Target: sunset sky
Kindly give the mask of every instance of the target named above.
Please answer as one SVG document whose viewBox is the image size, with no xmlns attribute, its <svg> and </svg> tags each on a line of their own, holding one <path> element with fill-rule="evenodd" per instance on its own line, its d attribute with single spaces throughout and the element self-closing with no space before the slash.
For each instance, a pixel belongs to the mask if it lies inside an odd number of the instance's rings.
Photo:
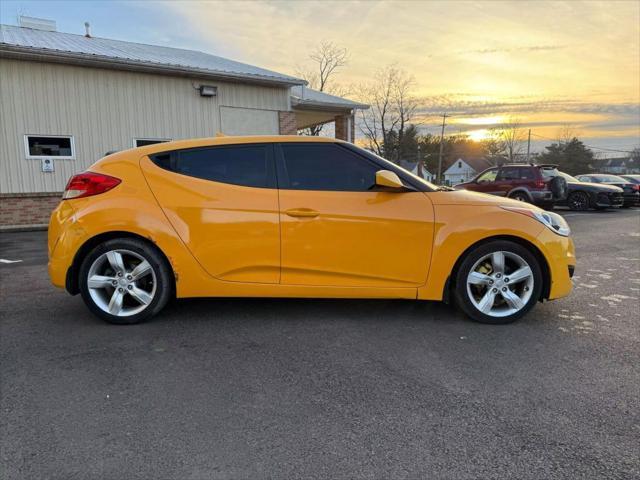
<svg viewBox="0 0 640 480">
<path fill-rule="evenodd" d="M 587 144 L 605 149 L 626 151 L 640 144 L 640 1 L 564 2 L 442 2 L 436 1 L 380 2 L 194 2 L 122 2 L 36 2 L 3 0 L 0 6 L 1 23 L 16 24 L 16 15 L 21 14 L 56 19 L 59 32 L 84 33 L 83 22 L 90 21 L 95 36 L 200 50 L 293 75 L 309 53 L 323 39 L 348 48 L 351 62 L 338 74 L 341 84 L 365 83 L 378 68 L 393 63 L 415 76 L 415 95 L 420 98 L 420 123 L 425 131 L 437 131 L 438 115 L 445 111 L 452 115 L 448 133 L 469 132 L 472 138 L 481 139 L 487 129 L 513 115 L 521 119 L 525 128 L 532 128 L 537 150 L 550 142 L 542 137 L 555 138 L 563 125 L 570 124 Z M 625 153 L 602 149 L 611 156 Z"/>
</svg>

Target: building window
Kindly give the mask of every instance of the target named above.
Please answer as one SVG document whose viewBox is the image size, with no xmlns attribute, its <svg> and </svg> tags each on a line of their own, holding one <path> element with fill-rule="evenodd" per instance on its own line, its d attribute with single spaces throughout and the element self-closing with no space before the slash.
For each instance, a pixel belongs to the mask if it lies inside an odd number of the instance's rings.
<svg viewBox="0 0 640 480">
<path fill-rule="evenodd" d="M 75 159 L 75 151 L 74 140 L 72 136 L 42 135 L 25 135 L 24 140 L 26 157 L 29 159 L 39 159 L 45 157 L 55 157 L 59 159 Z"/>
<path fill-rule="evenodd" d="M 460 160 L 458 163 L 458 168 L 461 169 L 462 169 L 462 163 Z"/>
<path fill-rule="evenodd" d="M 161 143 L 165 143 L 171 141 L 171 139 L 162 139 L 142 138 L 135 138 L 133 144 L 134 147 L 141 147 L 149 145 Z"/>
</svg>

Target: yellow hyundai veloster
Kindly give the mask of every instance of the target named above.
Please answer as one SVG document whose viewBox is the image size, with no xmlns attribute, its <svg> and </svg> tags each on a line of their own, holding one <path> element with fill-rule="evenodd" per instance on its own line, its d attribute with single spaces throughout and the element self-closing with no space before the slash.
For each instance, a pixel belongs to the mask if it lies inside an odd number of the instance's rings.
<svg viewBox="0 0 640 480">
<path fill-rule="evenodd" d="M 201 138 L 152 145 L 111 154 L 69 180 L 61 203 L 52 214 L 49 230 L 49 272 L 53 284 L 73 294 L 80 293 L 90 310 L 107 321 L 120 324 L 138 323 L 158 313 L 172 297 L 263 297 L 386 298 L 454 301 L 470 318 L 487 323 L 509 323 L 524 315 L 540 300 L 561 298 L 571 292 L 575 257 L 569 227 L 561 216 L 515 200 L 434 186 L 382 158 L 349 143 L 326 138 L 291 136 Z"/>
</svg>

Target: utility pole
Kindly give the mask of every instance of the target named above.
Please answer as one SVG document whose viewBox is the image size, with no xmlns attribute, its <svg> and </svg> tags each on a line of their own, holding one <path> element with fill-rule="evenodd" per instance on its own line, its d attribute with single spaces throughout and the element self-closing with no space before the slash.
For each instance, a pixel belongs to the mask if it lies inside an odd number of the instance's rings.
<svg viewBox="0 0 640 480">
<path fill-rule="evenodd" d="M 422 161 L 420 153 L 420 145 L 418 145 L 417 148 L 417 168 L 416 170 L 417 174 L 420 178 L 424 178 Z"/>
<path fill-rule="evenodd" d="M 527 153 L 526 160 L 527 164 L 529 164 L 530 160 L 530 153 L 531 135 L 531 128 L 530 130 L 529 128 L 528 133 Z"/>
<path fill-rule="evenodd" d="M 444 132 L 446 123 L 446 119 L 448 115 L 445 113 L 442 115 L 443 119 L 441 133 L 440 146 L 439 150 L 438 165 L 437 180 L 438 184 L 442 184 L 442 160 L 443 152 Z"/>
</svg>

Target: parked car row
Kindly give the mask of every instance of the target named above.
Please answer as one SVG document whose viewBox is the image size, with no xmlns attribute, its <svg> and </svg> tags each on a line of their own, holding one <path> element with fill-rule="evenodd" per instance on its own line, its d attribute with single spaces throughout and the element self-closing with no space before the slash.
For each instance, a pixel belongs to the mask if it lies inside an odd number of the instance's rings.
<svg viewBox="0 0 640 480">
<path fill-rule="evenodd" d="M 511 198 L 534 204 L 546 209 L 552 209 L 555 205 L 566 206 L 573 210 L 603 209 L 607 208 L 628 207 L 640 204 L 640 175 L 627 175 L 623 177 L 606 174 L 587 174 L 574 177 L 558 170 L 557 165 L 510 164 L 499 167 L 492 167 L 482 172 L 474 180 L 456 185 L 454 189 L 463 189 Z"/>
</svg>

